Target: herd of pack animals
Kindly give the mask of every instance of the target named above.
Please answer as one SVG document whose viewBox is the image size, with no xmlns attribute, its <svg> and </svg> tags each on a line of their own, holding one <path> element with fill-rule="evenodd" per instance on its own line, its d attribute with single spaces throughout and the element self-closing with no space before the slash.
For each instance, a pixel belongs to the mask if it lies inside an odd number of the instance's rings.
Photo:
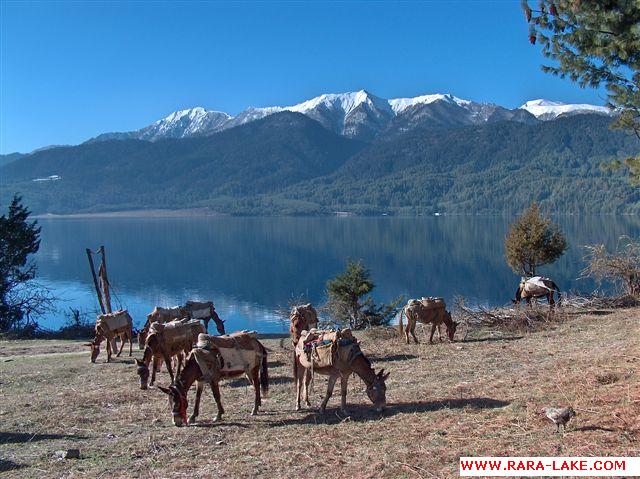
<svg viewBox="0 0 640 479">
<path fill-rule="evenodd" d="M 139 348 L 144 350 L 142 360 L 135 359 L 141 390 L 153 384 L 163 361 L 171 379 L 170 387 L 157 386 L 169 397 L 175 427 L 192 424 L 197 420 L 201 396 L 205 385 L 210 385 L 218 410 L 215 420 L 220 420 L 224 412 L 219 387 L 220 380 L 245 375 L 255 390 L 254 406 L 251 414 L 256 415 L 261 405 L 261 397 L 267 394 L 269 385 L 267 359 L 267 349 L 258 341 L 256 332 L 242 331 L 226 335 L 224 323 L 218 315 L 212 302 L 189 301 L 183 306 L 168 308 L 157 307 L 149 314 L 142 330 L 137 333 Z M 310 304 L 293 307 L 290 313 L 290 337 L 293 350 L 292 359 L 296 391 L 296 410 L 300 410 L 302 399 L 309 407 L 309 385 L 314 373 L 328 376 L 328 386 L 319 410 L 324 414 L 336 382 L 340 378 L 342 412 L 347 414 L 347 382 L 352 373 L 358 375 L 366 386 L 366 394 L 377 412 L 381 413 L 386 406 L 386 380 L 390 374 L 383 369 L 376 372 L 349 329 L 333 330 L 317 330 L 318 320 L 317 310 Z M 409 345 L 411 336 L 417 345 L 418 340 L 415 334 L 416 323 L 431 324 L 431 344 L 436 328 L 441 342 L 441 325 L 445 325 L 448 339 L 453 342 L 458 324 L 447 310 L 443 298 L 423 298 L 419 300 L 410 300 L 400 313 L 399 327 Z M 95 328 L 95 337 L 91 344 L 91 362 L 95 363 L 100 351 L 101 342 L 106 341 L 108 363 L 116 349 L 116 337 L 121 341 L 116 356 L 120 356 L 127 340 L 129 344 L 129 356 L 132 356 L 134 330 L 132 318 L 125 309 L 112 313 L 98 315 Z M 555 305 L 554 292 L 560 297 L 559 287 L 549 278 L 535 277 L 521 280 L 513 303 L 520 303 L 523 298 L 529 304 L 533 298 L 546 298 L 551 308 Z M 196 382 L 195 402 L 192 414 L 187 418 L 187 393 Z M 208 324 L 213 319 L 219 335 L 208 335 Z M 403 315 L 407 320 L 407 326 L 403 330 Z M 174 375 L 174 359 L 178 365 Z"/>
</svg>

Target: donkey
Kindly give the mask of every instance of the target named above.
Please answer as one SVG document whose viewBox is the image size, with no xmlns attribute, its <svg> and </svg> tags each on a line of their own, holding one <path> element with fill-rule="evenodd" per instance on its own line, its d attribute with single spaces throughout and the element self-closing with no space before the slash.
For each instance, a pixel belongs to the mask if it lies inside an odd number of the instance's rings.
<svg viewBox="0 0 640 479">
<path fill-rule="evenodd" d="M 204 333 L 204 328 L 198 320 L 188 321 L 175 321 L 165 324 L 164 327 L 152 326 L 151 333 L 147 337 L 142 361 L 136 358 L 137 372 L 140 378 L 140 389 L 147 390 L 147 383 L 152 386 L 155 382 L 156 373 L 159 369 L 160 361 L 164 360 L 172 382 L 175 380 L 172 365 L 172 357 L 176 357 L 178 365 L 178 374 L 184 362 L 184 359 L 196 342 L 199 334 Z M 149 383 L 149 365 L 152 361 L 151 381 Z"/>
<path fill-rule="evenodd" d="M 149 332 L 150 325 L 155 322 L 162 323 L 166 323 L 178 319 L 186 318 L 189 316 L 189 312 L 183 307 L 175 306 L 170 308 L 156 307 L 154 309 L 151 313 L 147 315 L 147 320 L 142 329 L 139 331 L 137 336 L 139 349 L 144 349 L 146 341 L 146 338 Z"/>
<path fill-rule="evenodd" d="M 326 394 L 321 404 L 320 409 L 321 414 L 325 414 L 328 401 L 332 395 L 335 384 L 339 377 L 341 381 L 341 409 L 344 414 L 348 414 L 346 401 L 348 380 L 351 374 L 355 373 L 362 379 L 366 386 L 366 393 L 378 413 L 382 412 L 386 406 L 386 386 L 385 382 L 389 375 L 383 369 L 376 373 L 372 367 L 370 361 L 360 349 L 359 344 L 356 339 L 351 336 L 350 330 L 342 330 L 341 332 L 317 331 L 317 340 L 331 340 L 331 356 L 330 365 L 307 355 L 305 337 L 301 337 L 296 348 L 294 367 L 294 378 L 296 382 L 296 411 L 301 409 L 301 398 L 303 391 L 306 404 L 310 407 L 309 396 L 309 384 L 311 380 L 311 372 L 329 376 Z"/>
<path fill-rule="evenodd" d="M 112 348 L 115 349 L 115 338 L 120 337 L 120 348 L 115 357 L 120 356 L 124 347 L 125 340 L 128 339 L 129 345 L 129 356 L 132 356 L 133 324 L 132 318 L 126 310 L 120 310 L 113 313 L 102 314 L 97 317 L 95 328 L 95 336 L 92 342 L 86 344 L 91 350 L 91 362 L 95 363 L 100 352 L 100 346 L 103 340 L 107 339 L 107 362 L 111 362 L 112 352 Z"/>
<path fill-rule="evenodd" d="M 175 381 L 169 388 L 158 386 L 160 390 L 169 396 L 173 417 L 173 422 L 176 427 L 195 423 L 199 414 L 200 401 L 205 383 L 209 383 L 218 409 L 215 421 L 220 421 L 224 412 L 220 394 L 219 383 L 221 379 L 237 377 L 246 374 L 254 388 L 255 394 L 254 405 L 251 415 L 257 415 L 261 402 L 261 394 L 267 396 L 269 384 L 267 360 L 267 349 L 256 339 L 254 333 L 234 333 L 230 336 L 220 336 L 200 335 L 197 346 L 190 353 L 184 367 L 177 376 Z M 187 420 L 187 393 L 192 384 L 197 381 L 196 395 L 193 413 Z"/>
<path fill-rule="evenodd" d="M 407 317 L 407 326 L 404 332 L 406 339 L 406 344 L 410 343 L 410 333 L 417 345 L 419 342 L 415 333 L 416 322 L 420 322 L 424 324 L 432 323 L 429 341 L 433 345 L 433 338 L 436 328 L 438 329 L 439 340 L 442 341 L 440 326 L 445 323 L 447 335 L 450 341 L 453 341 L 459 322 L 453 321 L 450 313 L 444 309 L 444 304 L 442 308 L 432 309 L 427 308 L 420 302 L 413 300 L 408 303 L 400 312 L 399 325 L 399 329 L 401 336 L 403 333 L 403 323 L 402 319 L 403 315 Z"/>
<path fill-rule="evenodd" d="M 208 327 L 210 320 L 214 321 L 217 330 L 220 335 L 224 335 L 225 333 L 224 321 L 218 316 L 212 301 L 199 302 L 188 300 L 183 308 L 187 311 L 190 319 L 201 319 L 204 323 L 205 331 L 208 332 Z"/>
<path fill-rule="evenodd" d="M 538 276 L 536 277 L 526 278 L 521 278 L 521 280 L 512 303 L 516 304 L 520 304 L 522 299 L 524 299 L 527 305 L 531 305 L 531 298 L 546 298 L 551 308 L 555 306 L 554 293 L 557 293 L 559 302 L 561 299 L 560 289 L 552 279 Z"/>
</svg>

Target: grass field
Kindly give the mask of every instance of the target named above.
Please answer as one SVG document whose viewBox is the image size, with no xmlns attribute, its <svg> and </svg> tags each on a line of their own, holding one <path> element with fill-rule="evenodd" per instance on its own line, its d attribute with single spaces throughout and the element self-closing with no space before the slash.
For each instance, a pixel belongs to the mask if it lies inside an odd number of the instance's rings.
<svg viewBox="0 0 640 479">
<path fill-rule="evenodd" d="M 244 379 L 223 383 L 221 396 L 227 412 L 223 421 L 214 424 L 215 407 L 210 390 L 205 391 L 198 426 L 174 428 L 165 395 L 155 388 L 140 391 L 132 359 L 126 356 L 106 365 L 103 353 L 96 364 L 89 364 L 89 350 L 76 341 L 0 341 L 0 469 L 3 477 L 225 477 L 391 477 L 442 478 L 457 477 L 458 459 L 461 455 L 580 456 L 640 456 L 640 308 L 575 315 L 540 332 L 521 334 L 474 332 L 465 342 L 407 345 L 386 329 L 357 335 L 375 367 L 389 371 L 386 413 L 381 417 L 370 408 L 361 380 L 352 378 L 349 387 L 350 417 L 343 417 L 339 411 L 339 396 L 334 396 L 324 417 L 311 410 L 295 412 L 288 340 L 268 339 L 263 341 L 270 350 L 270 394 L 257 418 L 249 416 L 254 395 Z M 545 418 L 542 407 L 571 405 L 579 412 L 564 436 L 555 433 L 555 427 Z M 327 380 L 317 376 L 311 402 L 318 407 Z M 81 459 L 59 460 L 56 451 L 79 447 Z M 165 370 L 159 374 L 160 385 L 169 382 Z"/>
</svg>

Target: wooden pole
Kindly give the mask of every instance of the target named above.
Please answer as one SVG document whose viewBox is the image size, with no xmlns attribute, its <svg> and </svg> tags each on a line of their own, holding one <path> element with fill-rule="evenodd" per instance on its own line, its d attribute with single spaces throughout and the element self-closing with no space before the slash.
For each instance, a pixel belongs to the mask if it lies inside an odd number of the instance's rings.
<svg viewBox="0 0 640 479">
<path fill-rule="evenodd" d="M 109 287 L 109 283 L 107 273 L 106 258 L 105 247 L 101 246 L 99 250 L 101 254 L 102 260 L 100 269 L 105 302 L 105 306 L 108 314 L 112 312 L 111 301 Z"/>
<path fill-rule="evenodd" d="M 86 251 L 93 279 L 94 285 L 100 306 L 102 313 L 105 314 L 106 312 L 103 302 L 97 278 L 93 261 L 91 249 L 87 248 Z"/>
</svg>

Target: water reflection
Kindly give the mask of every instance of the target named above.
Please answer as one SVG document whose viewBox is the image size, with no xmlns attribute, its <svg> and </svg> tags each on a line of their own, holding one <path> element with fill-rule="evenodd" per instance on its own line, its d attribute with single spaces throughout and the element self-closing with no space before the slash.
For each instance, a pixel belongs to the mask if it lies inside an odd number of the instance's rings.
<svg viewBox="0 0 640 479">
<path fill-rule="evenodd" d="M 86 247 L 106 246 L 109 274 L 117 300 L 130 310 L 138 324 L 155 305 L 171 305 L 183 303 L 185 299 L 213 299 L 220 314 L 233 329 L 250 328 L 265 331 L 280 331 L 284 328 L 273 313 L 277 306 L 285 304 L 292 295 L 304 294 L 313 302 L 322 301 L 325 282 L 343 268 L 347 258 L 361 258 L 373 270 L 377 299 L 388 300 L 402 294 L 408 297 L 439 295 L 451 300 L 458 293 L 474 302 L 492 305 L 506 303 L 513 294 L 518 279 L 505 264 L 502 244 L 510 219 L 491 217 L 430 217 L 426 218 L 249 218 L 85 219 L 41 220 L 43 241 L 37 260 L 41 277 L 66 301 L 60 305 L 93 309 L 97 306 L 84 251 Z M 573 217 L 559 218 L 571 248 L 558 263 L 541 271 L 555 279 L 562 289 L 590 289 L 593 285 L 578 278 L 584 252 L 580 245 L 598 242 L 613 246 L 622 234 L 639 235 L 640 223 L 637 217 Z M 63 321 L 59 313 L 48 316 L 43 325 L 57 328 Z"/>
</svg>

